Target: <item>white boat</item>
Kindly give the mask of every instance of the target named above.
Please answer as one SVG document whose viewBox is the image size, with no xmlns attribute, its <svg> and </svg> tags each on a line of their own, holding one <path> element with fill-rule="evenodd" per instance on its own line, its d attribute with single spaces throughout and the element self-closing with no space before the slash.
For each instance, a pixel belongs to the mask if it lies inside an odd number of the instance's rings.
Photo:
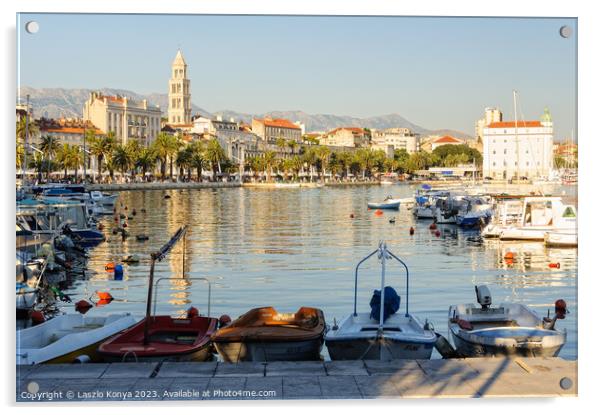
<svg viewBox="0 0 602 415">
<path fill-rule="evenodd" d="M 547 232 L 574 232 L 577 224 L 577 212 L 575 206 L 563 204 L 560 197 L 528 197 L 524 199 L 520 222 L 514 226 L 508 227 L 502 230 L 499 235 L 500 240 L 536 240 L 543 241 Z"/>
<path fill-rule="evenodd" d="M 568 247 L 578 247 L 578 234 L 576 228 L 574 231 L 554 232 L 547 232 L 544 237 L 544 242 L 546 246 L 551 247 L 561 247 L 559 248 Z"/>
<path fill-rule="evenodd" d="M 340 325 L 336 324 L 326 333 L 325 341 L 331 360 L 358 360 L 367 359 L 371 360 L 414 359 L 430 359 L 437 338 L 433 328 L 420 323 L 416 317 L 409 313 L 408 299 L 409 279 L 409 273 L 406 264 L 388 250 L 385 243 L 381 242 L 378 249 L 360 261 L 356 267 L 355 274 L 355 285 L 354 308 L 353 313 L 344 319 Z M 378 254 L 382 266 L 381 279 L 379 318 L 373 319 L 370 312 L 357 312 L 357 276 L 360 265 L 375 254 Z M 384 315 L 386 290 L 385 283 L 385 261 L 392 258 L 400 262 L 406 270 L 406 296 L 405 313 L 393 313 L 386 320 Z"/>
<path fill-rule="evenodd" d="M 481 236 L 485 238 L 499 238 L 500 235 L 503 229 L 516 225 L 520 220 L 522 216 L 522 210 L 523 204 L 522 200 L 510 199 L 512 200 L 506 200 L 500 201 L 496 204 L 492 218 L 489 224 L 487 224 L 481 233 Z"/>
<path fill-rule="evenodd" d="M 401 203 L 401 199 L 395 199 L 391 196 L 390 195 L 385 198 L 383 202 L 369 202 L 368 204 L 368 208 L 371 209 L 399 209 L 399 207 Z"/>
<path fill-rule="evenodd" d="M 503 303 L 498 307 L 491 307 L 491 296 L 486 286 L 475 287 L 479 308 L 473 304 L 462 304 L 450 306 L 448 324 L 458 356 L 465 357 L 498 356 L 518 355 L 527 357 L 542 356 L 557 356 L 566 341 L 566 330 L 559 330 L 555 328 L 556 319 L 563 319 L 566 312 L 566 305 L 563 300 L 558 300 L 556 304 L 555 317 L 542 319 L 532 310 L 519 303 Z"/>
<path fill-rule="evenodd" d="M 134 325 L 141 318 L 136 318 L 128 313 L 114 314 L 102 317 L 87 316 L 80 314 L 67 314 L 55 317 L 39 325 L 17 331 L 17 346 L 16 361 L 17 365 L 27 365 L 45 363 L 71 363 L 77 361 L 98 361 L 97 348 L 100 343 L 110 337 Z"/>
<path fill-rule="evenodd" d="M 112 194 L 104 193 L 100 191 L 90 191 L 90 198 L 95 202 L 100 205 L 107 206 L 112 208 L 114 205 L 119 194 Z"/>
</svg>

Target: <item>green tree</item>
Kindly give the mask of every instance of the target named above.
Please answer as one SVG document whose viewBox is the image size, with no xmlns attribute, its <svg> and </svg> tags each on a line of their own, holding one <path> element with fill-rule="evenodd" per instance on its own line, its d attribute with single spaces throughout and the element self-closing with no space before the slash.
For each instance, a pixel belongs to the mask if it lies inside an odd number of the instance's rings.
<svg viewBox="0 0 602 415">
<path fill-rule="evenodd" d="M 276 140 L 276 145 L 279 149 L 281 153 L 284 153 L 284 150 L 287 146 L 287 142 L 285 138 L 283 137 L 278 137 Z"/>
<path fill-rule="evenodd" d="M 205 152 L 206 159 L 210 162 L 215 177 L 216 172 L 218 172 L 221 174 L 221 163 L 227 159 L 226 155 L 224 150 L 217 139 L 213 139 L 208 142 Z"/>
<path fill-rule="evenodd" d="M 134 160 L 131 155 L 126 146 L 118 145 L 115 149 L 111 160 L 114 167 L 120 171 L 122 176 L 122 180 L 125 181 L 125 173 L 131 168 L 134 163 Z"/>
<path fill-rule="evenodd" d="M 272 151 L 268 151 L 263 154 L 263 165 L 264 165 L 267 176 L 267 182 L 271 182 L 272 178 L 273 168 L 276 163 L 277 159 L 276 157 L 276 153 Z"/>
<path fill-rule="evenodd" d="M 147 148 L 142 148 L 137 157 L 135 164 L 141 171 L 143 179 L 147 178 L 146 177 L 146 172 L 154 170 L 157 157 L 153 147 Z"/>
<path fill-rule="evenodd" d="M 153 144 L 153 148 L 156 155 L 160 162 L 161 180 L 165 180 L 166 170 L 167 161 L 172 153 L 175 146 L 174 141 L 177 139 L 173 136 L 164 132 L 160 132 L 157 136 Z"/>
</svg>

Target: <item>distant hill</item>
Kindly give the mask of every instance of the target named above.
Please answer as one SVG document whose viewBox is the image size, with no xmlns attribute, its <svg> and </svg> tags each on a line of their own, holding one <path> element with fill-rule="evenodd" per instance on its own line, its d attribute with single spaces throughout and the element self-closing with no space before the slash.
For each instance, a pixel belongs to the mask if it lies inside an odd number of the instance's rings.
<svg viewBox="0 0 602 415">
<path fill-rule="evenodd" d="M 192 113 L 206 116 L 220 115 L 225 119 L 233 118 L 250 124 L 252 118 L 268 116 L 288 119 L 304 123 L 307 131 L 326 131 L 343 126 L 351 126 L 380 129 L 398 127 L 408 128 L 422 135 L 451 135 L 463 139 L 474 139 L 471 135 L 463 132 L 451 130 L 431 130 L 413 123 L 398 114 L 391 114 L 361 118 L 341 115 L 325 114 L 309 114 L 301 110 L 281 111 L 273 111 L 262 114 L 241 113 L 229 110 L 216 111 L 212 113 L 192 103 Z M 52 118 L 74 118 L 81 117 L 84 102 L 88 99 L 91 89 L 43 88 L 33 88 L 25 86 L 20 89 L 22 98 L 29 94 L 35 117 L 46 116 Z M 151 105 L 159 105 L 165 114 L 168 102 L 167 94 L 154 93 L 150 94 L 140 94 L 128 90 L 108 88 L 100 88 L 102 94 L 127 96 L 136 100 L 146 99 Z"/>
</svg>

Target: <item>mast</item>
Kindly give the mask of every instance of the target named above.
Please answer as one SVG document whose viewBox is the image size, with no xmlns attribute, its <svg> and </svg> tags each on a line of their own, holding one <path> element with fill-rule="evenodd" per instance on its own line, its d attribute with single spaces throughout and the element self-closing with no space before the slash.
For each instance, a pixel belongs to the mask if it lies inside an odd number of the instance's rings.
<svg viewBox="0 0 602 415">
<path fill-rule="evenodd" d="M 29 129 L 29 93 L 26 96 L 26 104 L 25 125 L 24 150 L 23 164 L 22 171 L 22 188 L 26 187 L 27 160 L 28 141 Z"/>
<path fill-rule="evenodd" d="M 519 179 L 520 177 L 520 169 L 519 150 L 518 129 L 517 106 L 517 94 L 516 90 L 513 90 L 514 115 L 515 121 L 515 133 L 516 155 L 516 178 Z"/>
</svg>

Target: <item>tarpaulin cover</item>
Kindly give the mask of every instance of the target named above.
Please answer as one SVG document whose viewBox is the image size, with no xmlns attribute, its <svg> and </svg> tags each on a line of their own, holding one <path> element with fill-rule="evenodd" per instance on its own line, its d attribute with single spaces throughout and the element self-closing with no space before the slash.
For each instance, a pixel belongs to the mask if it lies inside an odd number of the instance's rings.
<svg viewBox="0 0 602 415">
<path fill-rule="evenodd" d="M 399 310 L 400 304 L 400 297 L 392 287 L 386 286 L 384 289 L 385 294 L 384 303 L 384 322 L 393 314 Z M 380 320 L 380 314 L 381 294 L 380 290 L 374 290 L 373 296 L 370 301 L 371 313 L 371 318 L 378 321 Z"/>
</svg>

